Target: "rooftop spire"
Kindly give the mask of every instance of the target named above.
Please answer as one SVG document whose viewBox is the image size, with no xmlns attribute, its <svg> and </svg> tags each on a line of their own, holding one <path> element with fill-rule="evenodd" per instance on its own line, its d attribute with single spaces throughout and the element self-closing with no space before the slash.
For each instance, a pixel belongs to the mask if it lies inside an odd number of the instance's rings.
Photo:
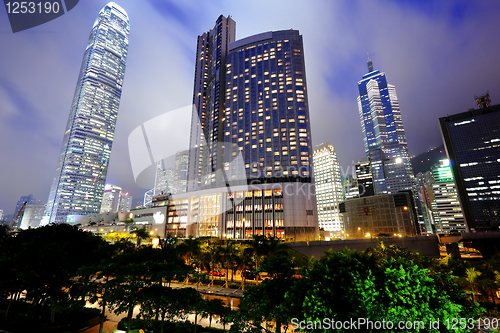
<svg viewBox="0 0 500 333">
<path fill-rule="evenodd" d="M 373 63 L 370 58 L 369 55 L 369 53 L 367 53 L 368 59 L 367 63 L 368 67 L 368 72 L 372 72 L 374 70 L 373 67 Z"/>
</svg>

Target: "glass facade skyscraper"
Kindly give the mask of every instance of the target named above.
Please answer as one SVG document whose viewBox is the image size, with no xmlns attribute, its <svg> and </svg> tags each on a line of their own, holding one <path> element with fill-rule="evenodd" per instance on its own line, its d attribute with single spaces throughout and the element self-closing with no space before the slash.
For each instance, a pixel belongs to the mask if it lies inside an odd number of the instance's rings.
<svg viewBox="0 0 500 333">
<path fill-rule="evenodd" d="M 452 170 L 466 222 L 470 230 L 486 230 L 500 225 L 500 105 L 489 106 L 445 117 L 439 119 L 443 139 Z"/>
<path fill-rule="evenodd" d="M 362 80 L 358 82 L 359 96 L 357 100 L 363 135 L 366 156 L 370 161 L 375 194 L 394 193 L 403 190 L 411 189 L 413 174 L 408 151 L 407 143 L 395 87 L 388 83 L 385 73 L 373 69 L 372 61 L 368 61 L 369 72 L 363 76 Z"/>
<path fill-rule="evenodd" d="M 65 222 L 68 215 L 98 214 L 101 205 L 118 112 L 124 77 L 128 50 L 130 25 L 127 13 L 113 1 L 102 8 L 92 28 L 83 59 L 57 165 L 56 173 L 50 192 L 43 224 Z"/>
<path fill-rule="evenodd" d="M 340 214 L 339 203 L 344 200 L 344 189 L 341 177 L 340 166 L 334 146 L 330 143 L 326 143 L 315 147 L 313 151 L 313 155 L 315 178 L 316 197 L 317 203 L 319 229 L 326 231 L 336 232 L 336 236 L 340 237 L 341 233 L 344 229 L 343 220 Z"/>
<path fill-rule="evenodd" d="M 217 20 L 213 29 L 199 36 L 197 41 L 193 101 L 193 113 L 192 120 L 188 172 L 187 191 L 194 191 L 203 189 L 223 186 L 223 179 L 216 176 L 216 171 L 222 168 L 224 132 L 223 127 L 224 116 L 226 59 L 229 48 L 229 44 L 235 40 L 235 22 L 229 15 L 226 19 L 222 14 Z"/>
</svg>

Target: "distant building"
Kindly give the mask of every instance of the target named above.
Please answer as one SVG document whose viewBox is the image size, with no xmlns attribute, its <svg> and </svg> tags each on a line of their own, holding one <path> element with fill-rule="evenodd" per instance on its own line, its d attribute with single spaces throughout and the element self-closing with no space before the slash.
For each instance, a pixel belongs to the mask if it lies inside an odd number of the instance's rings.
<svg viewBox="0 0 500 333">
<path fill-rule="evenodd" d="M 31 193 L 30 195 L 26 196 L 21 196 L 20 200 L 17 202 L 14 214 L 15 218 L 19 212 L 25 203 L 26 203 L 26 207 L 28 205 L 40 204 L 39 203 L 34 197 Z M 13 226 L 18 228 L 21 226 L 21 222 L 23 218 L 25 211 L 23 211 L 18 218 L 16 225 Z"/>
<path fill-rule="evenodd" d="M 486 230 L 500 225 L 500 105 L 495 105 L 444 117 L 439 119 L 443 139 L 454 177 L 464 216 L 470 230 Z M 489 102 L 481 101 L 481 105 L 489 105 Z"/>
<path fill-rule="evenodd" d="M 366 158 L 356 162 L 355 166 L 356 174 L 358 189 L 359 197 L 363 197 L 370 196 L 374 195 L 373 176 L 371 168 L 370 159 Z"/>
<path fill-rule="evenodd" d="M 415 209 L 411 192 L 402 192 L 394 194 L 387 194 L 370 196 L 348 200 L 341 204 L 341 211 L 344 216 L 344 221 L 345 231 L 347 238 L 356 238 L 375 237 L 381 235 L 385 235 L 389 237 L 397 237 L 414 236 L 418 234 Z"/>
<path fill-rule="evenodd" d="M 368 73 L 363 76 L 362 80 L 358 82 L 359 96 L 357 100 L 364 142 L 366 156 L 369 160 L 374 186 L 374 194 L 395 193 L 402 190 L 408 190 L 412 188 L 413 173 L 409 156 L 406 137 L 395 87 L 387 82 L 386 74 L 374 69 L 371 59 L 368 63 Z"/>
<path fill-rule="evenodd" d="M 100 213 L 114 212 L 118 211 L 120 199 L 122 188 L 111 184 L 106 184 L 101 204 Z"/>
<path fill-rule="evenodd" d="M 433 234 L 441 232 L 439 226 L 436 226 L 435 222 L 435 218 L 437 215 L 437 210 L 433 210 L 434 195 L 433 194 L 432 185 L 435 182 L 431 170 L 424 173 L 421 172 L 416 175 L 414 180 L 415 184 L 415 192 L 418 197 L 416 208 L 420 227 L 423 234 Z"/>
<path fill-rule="evenodd" d="M 175 168 L 173 178 L 174 183 L 173 188 L 172 194 L 178 194 L 185 193 L 187 189 L 188 162 L 189 158 L 189 152 L 190 151 L 186 150 L 176 152 L 175 159 Z"/>
<path fill-rule="evenodd" d="M 155 184 L 153 190 L 153 196 L 161 195 L 165 195 L 169 193 L 173 193 L 174 187 L 174 170 L 171 168 L 166 168 L 163 160 L 158 160 L 156 168 L 155 180 Z"/>
<path fill-rule="evenodd" d="M 0 209 L 0 221 L 3 221 L 4 215 L 3 210 Z"/>
<path fill-rule="evenodd" d="M 22 207 L 25 202 L 26 202 L 27 205 L 36 204 L 37 202 L 33 195 L 31 194 L 27 196 L 21 196 L 20 200 L 17 202 L 14 213 L 14 216 L 17 215 L 17 214 Z"/>
<path fill-rule="evenodd" d="M 334 146 L 330 143 L 324 143 L 313 148 L 313 159 L 315 174 L 316 197 L 318 214 L 318 220 L 319 228 L 328 231 L 335 232 L 338 237 L 343 229 L 343 222 L 339 210 L 339 203 L 344 200 L 344 194 L 339 163 Z"/>
<path fill-rule="evenodd" d="M 45 205 L 34 204 L 30 204 L 25 206 L 24 213 L 20 223 L 20 229 L 35 228 L 39 226 L 43 217 L 45 210 Z"/>
<path fill-rule="evenodd" d="M 129 194 L 127 191 L 126 193 L 122 193 L 120 196 L 120 200 L 118 208 L 118 211 L 129 211 L 133 208 L 132 207 L 133 196 L 129 195 Z"/>
<path fill-rule="evenodd" d="M 359 197 L 359 191 L 358 186 L 357 179 L 353 178 L 352 174 L 343 174 L 345 175 L 341 175 L 342 183 L 342 185 L 344 189 L 344 197 L 342 201 L 351 199 Z"/>
<path fill-rule="evenodd" d="M 442 160 L 432 168 L 432 173 L 434 180 L 430 194 L 430 199 L 436 227 L 436 231 L 439 233 L 460 232 L 467 232 L 468 230 L 462 211 L 457 192 L 452 171 L 448 159 Z"/>
</svg>

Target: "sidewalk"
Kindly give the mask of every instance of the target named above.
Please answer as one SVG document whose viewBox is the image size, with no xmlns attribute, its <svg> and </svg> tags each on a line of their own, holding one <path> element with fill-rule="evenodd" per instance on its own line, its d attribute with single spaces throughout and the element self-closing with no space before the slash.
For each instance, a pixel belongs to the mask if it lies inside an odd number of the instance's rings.
<svg viewBox="0 0 500 333">
<path fill-rule="evenodd" d="M 117 329 L 118 322 L 110 321 L 105 321 L 104 324 L 103 329 L 103 333 L 113 333 L 113 330 Z M 97 325 L 81 332 L 82 333 L 99 333 L 99 326 L 101 325 Z"/>
</svg>

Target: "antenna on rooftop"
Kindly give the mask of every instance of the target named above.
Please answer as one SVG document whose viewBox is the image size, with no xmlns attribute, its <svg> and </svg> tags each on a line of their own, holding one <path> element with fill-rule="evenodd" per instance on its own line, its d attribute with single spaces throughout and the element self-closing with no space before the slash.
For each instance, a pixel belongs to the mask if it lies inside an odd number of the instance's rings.
<svg viewBox="0 0 500 333">
<path fill-rule="evenodd" d="M 370 72 L 372 72 L 374 70 L 373 65 L 373 63 L 371 59 L 370 60 L 370 55 L 367 51 L 368 62 L 367 60 L 368 70 Z"/>
</svg>

